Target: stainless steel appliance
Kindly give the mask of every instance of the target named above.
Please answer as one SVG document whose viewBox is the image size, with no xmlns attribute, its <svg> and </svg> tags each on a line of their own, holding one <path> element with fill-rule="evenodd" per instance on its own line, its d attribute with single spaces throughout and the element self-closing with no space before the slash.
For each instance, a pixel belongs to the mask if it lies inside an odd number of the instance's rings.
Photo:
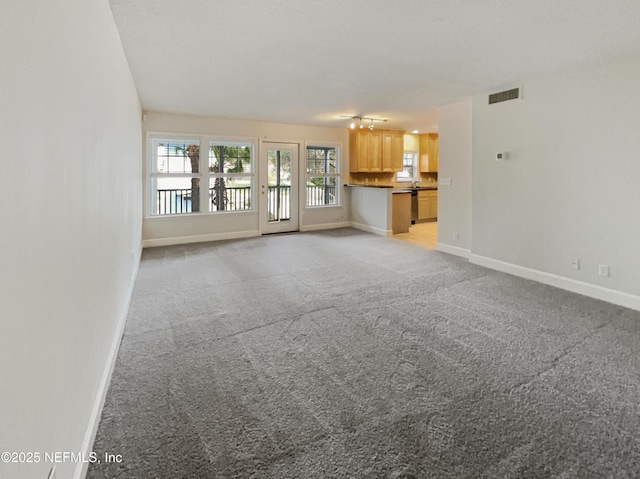
<svg viewBox="0 0 640 479">
<path fill-rule="evenodd" d="M 411 225 L 415 224 L 418 218 L 418 193 L 417 189 L 412 189 L 411 192 Z"/>
</svg>

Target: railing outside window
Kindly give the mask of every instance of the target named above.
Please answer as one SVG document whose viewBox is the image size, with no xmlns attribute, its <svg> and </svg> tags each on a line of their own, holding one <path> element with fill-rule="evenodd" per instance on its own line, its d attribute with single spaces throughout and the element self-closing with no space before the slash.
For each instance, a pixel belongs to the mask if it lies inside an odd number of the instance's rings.
<svg viewBox="0 0 640 479">
<path fill-rule="evenodd" d="M 209 188 L 209 199 L 211 203 L 215 205 L 214 211 L 242 211 L 251 209 L 251 187 L 235 187 L 215 188 Z M 159 189 L 157 192 L 157 215 L 163 215 L 187 213 L 192 212 L 192 189 Z"/>
<path fill-rule="evenodd" d="M 209 189 L 209 195 L 210 201 L 213 206 L 212 211 L 242 211 L 251 209 L 251 187 L 214 187 Z"/>
<path fill-rule="evenodd" d="M 192 212 L 192 189 L 157 189 L 157 214 L 162 215 L 186 213 Z"/>
<path fill-rule="evenodd" d="M 209 200 L 214 207 L 212 211 L 242 211 L 251 210 L 251 187 L 215 187 L 209 189 Z M 165 215 L 187 213 L 192 212 L 192 189 L 157 189 L 157 215 Z M 268 190 L 268 207 L 269 217 L 283 220 L 290 219 L 291 204 L 290 191 L 290 186 L 270 186 Z M 337 205 L 336 186 L 324 185 L 306 185 L 306 205 L 311 206 Z"/>
<path fill-rule="evenodd" d="M 306 191 L 307 193 L 306 202 L 307 206 L 337 205 L 336 186 L 324 185 L 307 185 Z"/>
</svg>

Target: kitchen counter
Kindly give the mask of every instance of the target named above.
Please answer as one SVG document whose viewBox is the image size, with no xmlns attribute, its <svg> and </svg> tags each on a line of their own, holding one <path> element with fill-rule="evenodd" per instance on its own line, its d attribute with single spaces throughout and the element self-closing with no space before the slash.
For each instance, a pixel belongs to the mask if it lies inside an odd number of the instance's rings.
<svg viewBox="0 0 640 479">
<path fill-rule="evenodd" d="M 437 191 L 437 187 L 422 186 L 412 187 L 398 187 L 383 185 L 345 184 L 345 193 L 348 197 L 350 206 L 349 213 L 350 220 L 352 227 L 384 236 L 389 236 L 408 231 L 412 218 L 412 201 L 420 195 L 420 191 L 427 190 Z"/>
<path fill-rule="evenodd" d="M 386 185 L 366 184 L 346 184 L 343 186 L 352 187 L 358 187 L 377 188 L 395 188 L 392 186 Z"/>
</svg>

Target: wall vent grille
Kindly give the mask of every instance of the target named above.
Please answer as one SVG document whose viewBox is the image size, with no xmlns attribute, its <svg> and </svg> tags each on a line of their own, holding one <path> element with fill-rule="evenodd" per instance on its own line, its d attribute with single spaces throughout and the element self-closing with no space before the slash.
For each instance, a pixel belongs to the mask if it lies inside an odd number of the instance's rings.
<svg viewBox="0 0 640 479">
<path fill-rule="evenodd" d="M 492 94 L 489 95 L 489 104 L 499 103 L 505 101 L 514 100 L 520 98 L 520 88 L 516 88 L 508 90 Z"/>
</svg>

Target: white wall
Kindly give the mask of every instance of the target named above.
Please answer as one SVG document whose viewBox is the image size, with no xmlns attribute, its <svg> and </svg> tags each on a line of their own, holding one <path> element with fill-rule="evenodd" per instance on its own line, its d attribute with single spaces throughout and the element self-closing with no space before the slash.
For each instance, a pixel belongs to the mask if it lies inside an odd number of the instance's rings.
<svg viewBox="0 0 640 479">
<path fill-rule="evenodd" d="M 347 194 L 349 195 L 351 208 L 350 213 L 351 226 L 365 231 L 384 236 L 392 236 L 392 189 L 362 186 L 352 186 L 347 188 Z"/>
<path fill-rule="evenodd" d="M 343 203 L 340 207 L 318 208 L 305 208 L 301 205 L 301 212 L 300 230 L 328 228 L 347 225 L 348 219 L 348 203 L 342 185 L 348 181 L 349 167 L 348 132 L 346 128 L 334 128 L 224 119 L 210 117 L 153 112 L 145 112 L 146 120 L 143 124 L 145 133 L 174 133 L 254 138 L 255 140 L 297 142 L 301 144 L 300 165 L 303 172 L 305 142 L 319 143 L 326 142 L 339 144 L 341 148 L 341 193 L 343 193 Z M 144 244 L 149 246 L 257 235 L 260 228 L 257 211 L 252 213 L 214 214 L 194 214 L 170 217 L 145 217 L 143 230 Z M 148 166 L 149 161 L 145 144 L 144 171 Z"/>
<path fill-rule="evenodd" d="M 438 145 L 439 149 L 438 170 L 438 176 L 439 180 L 447 178 L 451 180 L 451 186 L 438 185 L 438 249 L 463 256 L 468 256 L 471 245 L 471 162 L 472 130 L 472 102 L 469 98 L 463 101 L 443 107 L 439 109 L 439 132 Z"/>
<path fill-rule="evenodd" d="M 640 91 L 637 86 L 640 75 L 640 58 L 636 57 L 563 72 L 552 76 L 523 80 L 523 100 L 488 105 L 486 94 L 473 97 L 473 124 L 472 259 L 499 268 L 518 267 L 520 273 L 543 272 L 548 281 L 621 304 L 640 308 L 640 170 Z M 597 275 L 597 264 L 609 264 L 612 277 L 606 278 Z M 507 151 L 511 157 L 505 162 L 495 162 L 494 157 L 496 151 Z M 581 270 L 571 269 L 572 257 L 581 258 Z"/>
<path fill-rule="evenodd" d="M 136 92 L 107 0 L 22 0 L 3 7 L 0 24 L 0 167 L 2 183 L 0 255 L 0 451 L 67 451 L 78 452 L 90 445 L 106 369 L 121 319 L 126 309 L 129 291 L 139 256 L 141 240 L 141 141 L 140 108 Z M 42 461 L 35 464 L 0 464 L 0 477 L 46 479 L 51 464 Z M 57 479 L 70 478 L 82 465 L 69 462 L 57 465 Z"/>
</svg>

